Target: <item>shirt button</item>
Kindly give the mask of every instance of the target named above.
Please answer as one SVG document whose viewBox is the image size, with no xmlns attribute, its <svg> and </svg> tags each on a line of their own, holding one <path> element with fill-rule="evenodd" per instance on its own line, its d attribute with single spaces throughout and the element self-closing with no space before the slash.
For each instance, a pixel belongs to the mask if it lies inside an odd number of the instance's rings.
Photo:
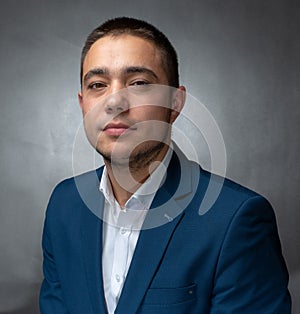
<svg viewBox="0 0 300 314">
<path fill-rule="evenodd" d="M 120 229 L 120 233 L 123 235 L 125 235 L 127 231 L 125 228 L 121 227 Z"/>
<path fill-rule="evenodd" d="M 120 278 L 121 279 L 119 275 L 117 273 L 115 276 L 116 281 L 119 282 L 120 282 Z"/>
</svg>

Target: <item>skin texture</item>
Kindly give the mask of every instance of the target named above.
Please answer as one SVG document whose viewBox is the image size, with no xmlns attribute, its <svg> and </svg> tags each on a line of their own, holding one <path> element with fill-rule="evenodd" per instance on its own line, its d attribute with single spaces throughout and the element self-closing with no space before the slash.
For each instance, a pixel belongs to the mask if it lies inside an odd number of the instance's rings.
<svg viewBox="0 0 300 314">
<path fill-rule="evenodd" d="M 90 142 L 104 158 L 114 193 L 121 206 L 125 204 L 132 194 L 155 168 L 156 162 L 163 159 L 167 151 L 171 133 L 171 126 L 176 119 L 184 104 L 184 94 L 185 88 L 181 86 L 177 89 L 167 88 L 168 82 L 166 74 L 163 69 L 160 51 L 152 42 L 132 35 L 121 35 L 116 37 L 108 36 L 102 38 L 95 42 L 87 54 L 83 65 L 82 90 L 77 94 L 84 118 L 85 129 Z M 134 180 L 128 180 L 128 172 L 130 168 L 130 174 Z"/>
</svg>

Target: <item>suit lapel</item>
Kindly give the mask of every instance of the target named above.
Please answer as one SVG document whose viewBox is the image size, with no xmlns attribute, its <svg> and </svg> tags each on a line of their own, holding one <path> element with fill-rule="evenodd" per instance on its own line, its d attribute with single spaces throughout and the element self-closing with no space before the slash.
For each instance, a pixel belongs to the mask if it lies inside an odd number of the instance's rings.
<svg viewBox="0 0 300 314">
<path fill-rule="evenodd" d="M 95 172 L 90 176 L 83 177 L 81 181 L 77 183 L 77 187 L 84 203 L 82 207 L 81 224 L 81 254 L 85 271 L 90 300 L 94 313 L 106 313 L 106 307 L 103 287 L 102 266 L 102 220 L 97 217 L 102 217 L 101 212 L 103 209 L 103 197 L 99 190 L 99 183 L 98 176 L 95 176 Z"/>
<path fill-rule="evenodd" d="M 178 153 L 173 155 L 168 168 L 166 180 L 163 185 L 158 191 L 144 223 L 134 254 L 128 274 L 116 309 L 115 314 L 130 313 L 136 313 L 143 299 L 160 264 L 174 232 L 184 216 L 184 209 L 183 205 L 192 193 L 191 174 L 191 168 L 187 166 L 186 157 Z"/>
<path fill-rule="evenodd" d="M 184 210 L 193 195 L 192 188 L 195 187 L 192 178 L 196 172 L 187 161 L 184 155 L 175 147 L 176 151 L 173 155 L 168 168 L 166 180 L 161 188 L 157 192 L 150 210 L 145 220 L 135 251 L 131 264 L 115 313 L 136 313 L 139 307 L 155 273 L 159 266 L 174 232 L 182 219 L 184 215 Z M 97 176 L 94 171 L 91 175 L 86 175 L 76 182 L 76 185 L 84 204 L 82 205 L 81 238 L 81 254 L 83 261 L 91 303 L 95 314 L 107 312 L 103 287 L 102 264 L 102 220 L 97 217 L 102 218 L 104 199 L 102 193 L 99 192 L 99 179 L 102 173 L 102 169 L 97 171 Z"/>
<path fill-rule="evenodd" d="M 171 237 L 184 214 L 181 214 L 171 221 L 159 227 L 141 231 L 131 264 L 115 313 L 115 314 L 130 313 L 136 313 L 156 271 L 160 264 Z"/>
</svg>

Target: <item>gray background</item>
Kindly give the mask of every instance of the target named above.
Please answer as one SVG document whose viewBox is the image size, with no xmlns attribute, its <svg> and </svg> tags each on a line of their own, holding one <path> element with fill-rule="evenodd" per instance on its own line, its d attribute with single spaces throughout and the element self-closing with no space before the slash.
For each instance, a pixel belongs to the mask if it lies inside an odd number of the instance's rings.
<svg viewBox="0 0 300 314">
<path fill-rule="evenodd" d="M 0 115 L 1 151 L 0 175 L 1 180 L 0 241 L 1 254 L 0 263 L 0 313 L 38 313 L 37 298 L 42 277 L 41 270 L 42 258 L 40 244 L 45 209 L 53 186 L 62 179 L 73 174 L 72 165 L 72 147 L 81 116 L 76 97 L 79 86 L 79 66 L 80 50 L 87 34 L 105 19 L 120 15 L 133 16 L 145 19 L 156 25 L 167 34 L 177 49 L 180 57 L 181 82 L 187 86 L 188 92 L 205 104 L 216 119 L 223 134 L 228 156 L 227 176 L 265 195 L 275 208 L 283 250 L 290 273 L 290 289 L 294 299 L 294 313 L 300 313 L 300 250 L 299 227 L 300 218 L 299 167 L 300 146 L 299 141 L 299 58 L 300 54 L 299 37 L 299 2 L 282 0 L 206 1 L 159 0 L 151 1 L 62 1 L 2 0 L 0 12 L 0 69 L 1 73 L 0 96 L 1 111 Z M 197 142 L 191 133 L 191 139 Z"/>
</svg>

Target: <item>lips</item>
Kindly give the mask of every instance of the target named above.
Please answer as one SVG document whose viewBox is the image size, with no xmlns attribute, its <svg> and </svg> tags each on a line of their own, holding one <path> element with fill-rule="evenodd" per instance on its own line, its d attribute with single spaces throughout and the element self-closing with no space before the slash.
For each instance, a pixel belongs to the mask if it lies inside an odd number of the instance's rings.
<svg viewBox="0 0 300 314">
<path fill-rule="evenodd" d="M 113 136 L 119 136 L 123 134 L 127 131 L 129 130 L 133 130 L 136 128 L 133 128 L 126 124 L 122 123 L 109 123 L 104 127 L 103 131 L 106 135 Z"/>
</svg>

